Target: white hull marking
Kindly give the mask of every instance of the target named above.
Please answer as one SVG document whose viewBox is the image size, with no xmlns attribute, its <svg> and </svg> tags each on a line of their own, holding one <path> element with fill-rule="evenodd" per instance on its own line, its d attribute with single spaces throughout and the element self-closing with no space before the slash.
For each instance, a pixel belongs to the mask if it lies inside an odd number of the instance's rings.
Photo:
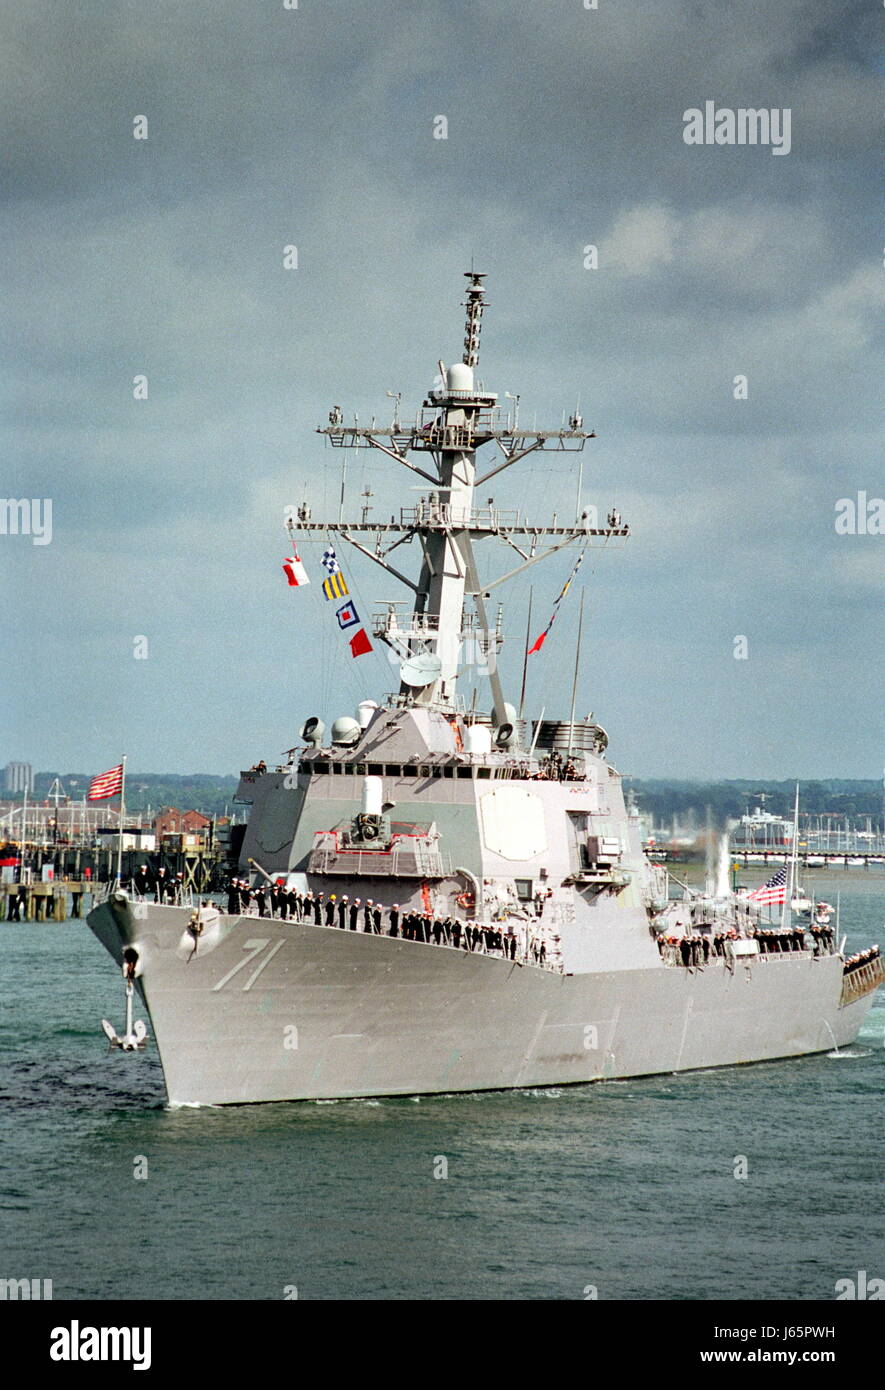
<svg viewBox="0 0 885 1390">
<path fill-rule="evenodd" d="M 269 939 L 252 939 L 243 943 L 243 950 L 251 953 L 239 962 L 213 986 L 213 992 L 219 991 L 242 969 L 251 963 L 255 958 L 269 943 Z"/>
</svg>

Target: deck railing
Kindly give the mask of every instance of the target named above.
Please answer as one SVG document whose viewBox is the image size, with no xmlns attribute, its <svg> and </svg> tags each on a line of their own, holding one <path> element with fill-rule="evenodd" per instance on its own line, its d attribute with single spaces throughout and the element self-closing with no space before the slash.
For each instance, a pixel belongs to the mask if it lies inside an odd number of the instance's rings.
<svg viewBox="0 0 885 1390">
<path fill-rule="evenodd" d="M 312 874 L 335 874 L 371 877 L 409 877 L 429 879 L 444 879 L 453 873 L 452 860 L 432 844 L 428 844 L 415 837 L 407 837 L 403 840 L 394 840 L 389 849 L 368 849 L 341 845 L 335 836 L 329 835 L 316 843 L 311 853 L 307 871 Z"/>
<path fill-rule="evenodd" d="M 871 992 L 885 981 L 885 962 L 881 957 L 877 957 L 845 973 L 843 980 L 840 1007 L 844 1007 Z"/>
</svg>

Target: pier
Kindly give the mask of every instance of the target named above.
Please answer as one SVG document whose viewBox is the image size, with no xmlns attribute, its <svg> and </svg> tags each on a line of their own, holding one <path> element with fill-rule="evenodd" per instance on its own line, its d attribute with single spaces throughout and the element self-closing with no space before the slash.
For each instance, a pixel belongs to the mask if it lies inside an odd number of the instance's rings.
<svg viewBox="0 0 885 1390">
<path fill-rule="evenodd" d="M 885 869 L 885 856 L 882 852 L 862 851 L 840 852 L 799 849 L 797 856 L 798 865 L 807 870 L 822 869 Z M 706 849 L 702 847 L 644 842 L 644 851 L 653 862 L 687 865 L 705 864 L 707 860 Z M 729 861 L 747 867 L 757 865 L 762 869 L 769 865 L 788 864 L 792 856 L 788 848 L 750 849 L 729 846 Z"/>
<path fill-rule="evenodd" d="M 803 868 L 867 868 L 885 865 L 885 856 L 882 852 L 860 851 L 826 851 L 800 848 L 797 853 L 797 861 Z M 788 863 L 792 856 L 788 848 L 747 849 L 730 846 L 729 856 L 745 865 L 756 863 L 763 865 Z"/>
<path fill-rule="evenodd" d="M 90 879 L 23 883 L 0 883 L 0 907 L 3 922 L 20 920 L 64 922 L 68 917 L 78 918 L 84 916 L 91 906 L 95 885 Z M 88 905 L 84 907 L 84 899 L 88 896 L 90 900 Z"/>
</svg>

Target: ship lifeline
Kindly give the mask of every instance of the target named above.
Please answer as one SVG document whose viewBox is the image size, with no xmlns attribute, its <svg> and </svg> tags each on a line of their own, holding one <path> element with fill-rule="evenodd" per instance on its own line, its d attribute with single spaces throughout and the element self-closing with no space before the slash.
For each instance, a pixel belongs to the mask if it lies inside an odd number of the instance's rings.
<svg viewBox="0 0 885 1390">
<path fill-rule="evenodd" d="M 537 450 L 582 450 L 588 435 L 578 414 L 560 431 L 523 430 L 476 377 L 484 294 L 482 274 L 467 275 L 464 360 L 444 369 L 413 423 L 348 425 L 336 406 L 322 432 L 334 448 L 375 448 L 428 483 L 428 494 L 389 523 L 313 520 L 305 505 L 288 521 L 292 538 L 314 535 L 346 541 L 413 590 L 410 614 L 391 604 L 372 621 L 373 636 L 387 643 L 400 665 L 399 690 L 326 728 L 317 717 L 307 719 L 287 765 L 243 772 L 237 798 L 252 805 L 239 866 L 255 885 L 282 879 L 301 903 L 294 920 L 140 901 L 116 886 L 89 915 L 90 926 L 128 976 L 129 1009 L 124 1047 L 143 1046 L 144 1025 L 132 1024 L 133 988 L 148 1011 L 171 1103 L 226 1103 L 444 1092 L 582 1082 L 787 1057 L 853 1041 L 884 973 L 878 956 L 851 968 L 838 951 L 793 932 L 788 950 L 760 953 L 758 906 L 736 897 L 669 899 L 666 873 L 643 855 L 638 823 L 625 806 L 619 773 L 606 760 L 607 734 L 591 719 L 541 719 L 528 731 L 505 699 L 495 660 L 502 633 L 489 623 L 484 600 L 503 581 L 563 547 L 603 546 L 623 540 L 629 531 L 615 511 L 601 528 L 587 511 L 571 526 L 540 526 L 474 501 L 475 489 Z M 487 711 L 467 710 L 456 679 L 465 642 L 485 658 L 490 693 Z M 512 559 L 506 574 L 480 581 L 473 547 L 492 537 L 504 542 Z M 415 579 L 400 569 L 403 541 L 420 542 L 420 569 Z M 399 905 L 377 932 L 364 904 Z M 420 927 L 403 936 L 397 922 L 428 917 L 439 926 L 435 937 Z M 688 936 L 709 941 L 686 952 L 665 943 Z M 498 449 L 478 477 L 477 453 L 489 443 Z"/>
</svg>

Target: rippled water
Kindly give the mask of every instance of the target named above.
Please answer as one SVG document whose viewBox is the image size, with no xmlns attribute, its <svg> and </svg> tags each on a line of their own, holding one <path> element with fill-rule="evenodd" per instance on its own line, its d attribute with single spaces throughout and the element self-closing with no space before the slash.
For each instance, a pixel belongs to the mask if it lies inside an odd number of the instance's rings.
<svg viewBox="0 0 885 1390">
<path fill-rule="evenodd" d="M 591 1284 L 603 1299 L 833 1298 L 835 1280 L 861 1271 L 885 1276 L 881 1180 L 885 1077 L 885 996 L 880 994 L 857 1043 L 839 1054 L 626 1082 L 461 1096 L 219 1108 L 166 1109 L 157 1054 L 107 1055 L 99 1019 L 122 1021 L 122 991 L 115 967 L 82 922 L 0 926 L 1 1277 L 52 1278 L 56 1298 L 279 1299 L 294 1284 L 301 1298 L 389 1299 L 580 1298 Z M 885 938 L 885 883 L 858 881 L 842 891 L 843 924 L 852 950 Z M 838 881 L 815 882 L 818 896 L 835 895 Z M 147 1180 L 132 1177 L 138 1158 L 147 1159 Z M 747 1159 L 748 1179 L 733 1176 L 739 1155 Z"/>
</svg>

